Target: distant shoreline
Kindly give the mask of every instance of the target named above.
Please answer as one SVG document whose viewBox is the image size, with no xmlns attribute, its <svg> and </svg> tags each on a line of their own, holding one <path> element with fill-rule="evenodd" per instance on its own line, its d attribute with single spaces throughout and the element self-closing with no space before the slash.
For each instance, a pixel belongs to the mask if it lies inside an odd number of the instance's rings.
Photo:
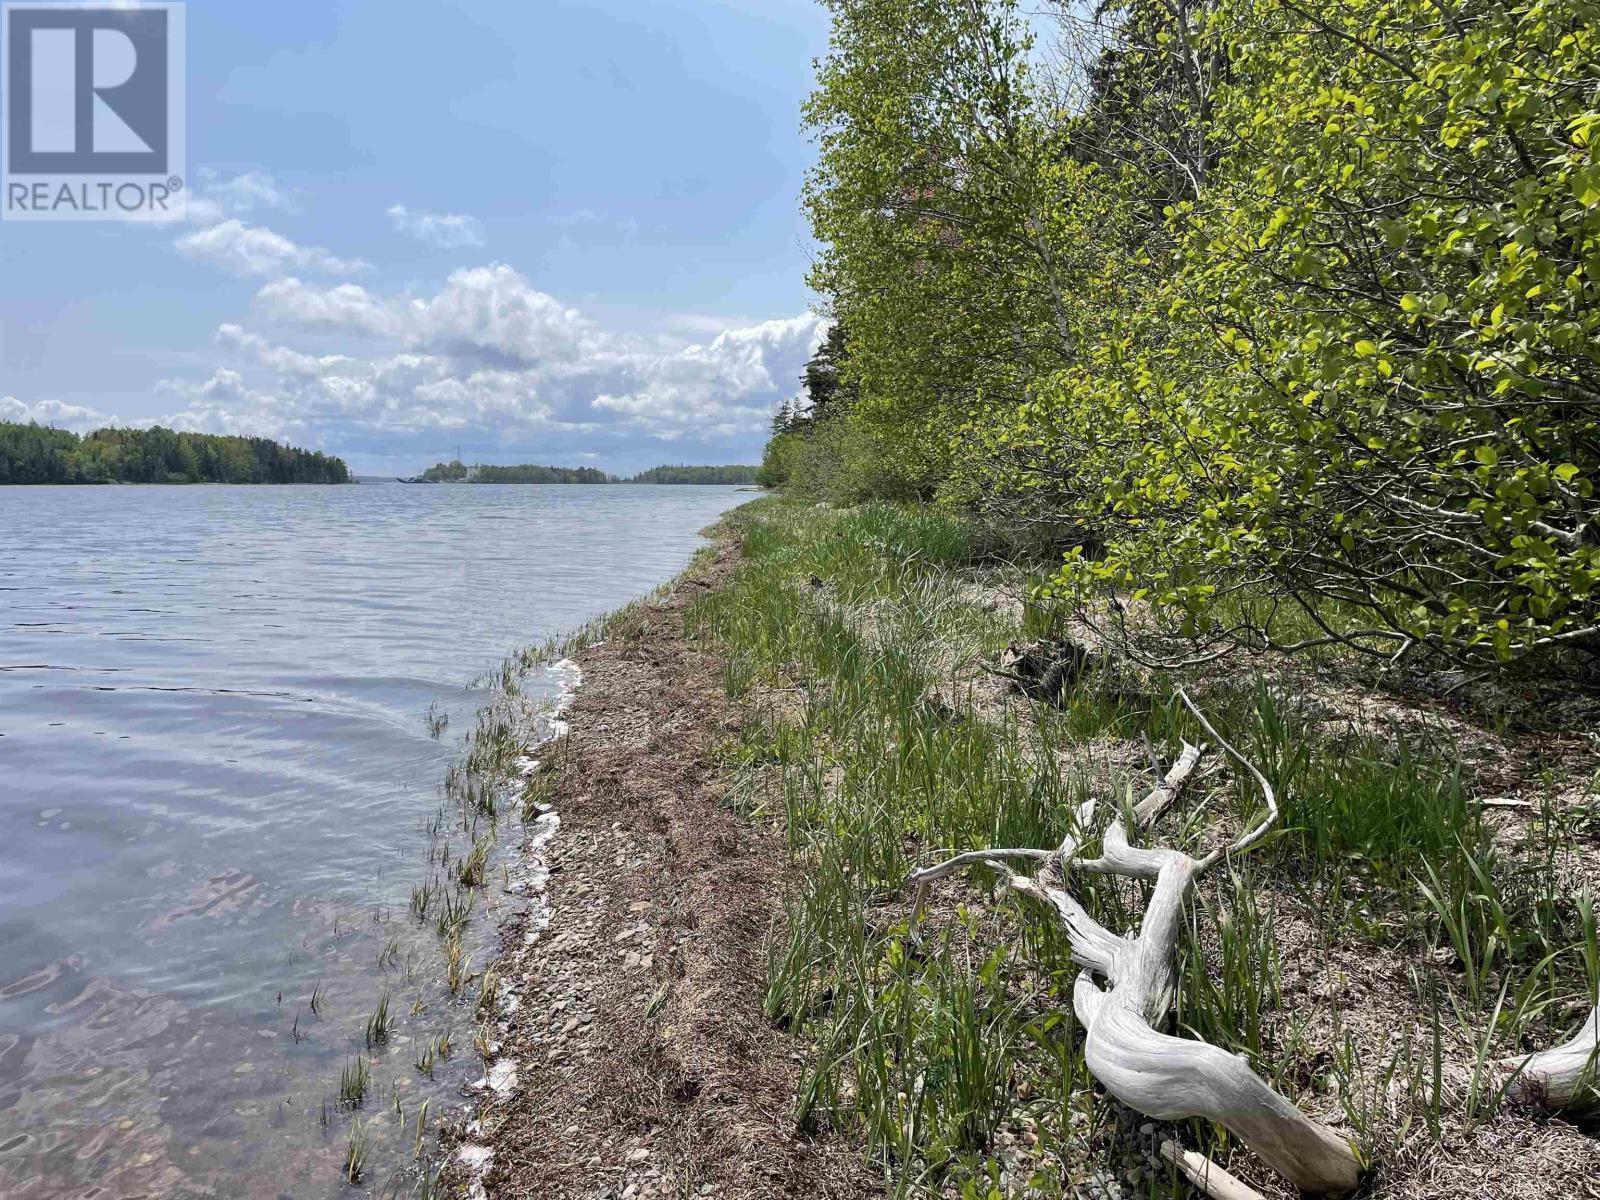
<svg viewBox="0 0 1600 1200">
<path fill-rule="evenodd" d="M 82 435 L 48 426 L 0 421 L 0 485 L 26 486 L 128 484 L 345 484 L 352 478 L 345 462 L 336 456 L 286 445 L 266 438 L 181 432 L 159 426 L 144 428 L 104 428 Z"/>
<path fill-rule="evenodd" d="M 626 479 L 592 467 L 565 467 L 553 465 L 525 464 L 503 466 L 488 464 L 467 465 L 459 459 L 438 463 L 417 476 L 399 482 L 421 484 L 605 484 L 629 483 L 675 485 L 746 485 L 759 482 L 760 468 L 755 465 L 692 465 L 680 464 L 656 466 Z"/>
<path fill-rule="evenodd" d="M 155 481 L 133 480 L 0 481 L 0 487 L 18 488 L 82 487 L 87 488 L 103 488 L 126 487 L 142 488 L 215 486 L 235 488 L 250 487 L 287 487 L 298 486 L 321 487 L 340 487 L 353 486 L 361 481 L 352 478 L 343 482 L 304 480 L 278 481 L 267 480 L 253 481 L 235 481 L 208 479 L 194 480 L 165 480 Z"/>
<path fill-rule="evenodd" d="M 456 487 L 463 486 L 497 486 L 520 487 L 545 486 L 585 486 L 608 487 L 630 486 L 651 487 L 684 487 L 701 486 L 759 488 L 754 482 L 699 481 L 695 480 L 669 481 L 635 479 L 581 480 L 460 480 L 440 481 L 386 477 L 360 477 L 353 479 L 353 483 L 380 484 L 397 484 Z"/>
</svg>

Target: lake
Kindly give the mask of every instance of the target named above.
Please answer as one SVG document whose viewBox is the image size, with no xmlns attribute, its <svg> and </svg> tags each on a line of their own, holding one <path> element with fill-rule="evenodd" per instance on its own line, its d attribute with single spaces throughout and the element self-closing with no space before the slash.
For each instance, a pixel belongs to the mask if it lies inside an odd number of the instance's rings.
<svg viewBox="0 0 1600 1200">
<path fill-rule="evenodd" d="M 443 780 L 488 693 L 477 681 L 516 651 L 572 629 L 671 578 L 702 543 L 697 533 L 748 496 L 729 487 L 361 485 L 345 487 L 0 488 L 0 1194 L 9 1197 L 325 1196 L 337 1193 L 353 1118 L 373 1146 L 364 1189 L 372 1195 L 415 1190 L 415 1123 L 427 1100 L 432 1119 L 464 1104 L 461 1086 L 477 1076 L 471 1002 L 445 992 L 433 933 L 407 916 L 412 889 L 429 877 Z M 341 1074 L 358 1060 L 370 1064 L 372 1080 L 359 1114 L 339 1102 Z M 366 1030 L 379 999 L 388 999 L 396 1029 L 374 1049 Z M 561 673 L 539 667 L 523 691 L 554 702 Z M 492 945 L 492 913 L 477 915 L 473 947 L 481 963 Z M 421 1070 L 422 1050 L 448 1035 L 458 1048 Z"/>
</svg>

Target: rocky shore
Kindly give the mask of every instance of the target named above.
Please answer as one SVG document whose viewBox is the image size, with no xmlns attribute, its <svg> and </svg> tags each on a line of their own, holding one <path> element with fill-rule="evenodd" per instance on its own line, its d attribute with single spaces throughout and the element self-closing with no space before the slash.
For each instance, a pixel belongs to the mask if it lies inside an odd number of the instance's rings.
<svg viewBox="0 0 1600 1200">
<path fill-rule="evenodd" d="M 540 752 L 543 801 L 560 820 L 559 835 L 530 848 L 548 873 L 546 906 L 503 926 L 499 959 L 488 966 L 516 1001 L 502 1004 L 479 1036 L 491 1066 L 478 1088 L 480 1107 L 446 1174 L 447 1182 L 474 1194 L 620 1200 L 658 1196 L 857 1196 L 867 1190 L 857 1153 L 810 1142 L 796 1134 L 791 1115 L 801 1059 L 799 1048 L 762 1016 L 765 935 L 779 910 L 783 863 L 781 830 L 750 823 L 730 810 L 720 792 L 717 752 L 737 731 L 738 716 L 724 694 L 719 662 L 684 635 L 684 612 L 695 597 L 722 584 L 739 553 L 725 535 L 669 588 L 610 621 L 603 641 L 572 649 L 584 681 L 567 714 L 567 734 Z"/>
<path fill-rule="evenodd" d="M 1206 880 L 1185 912 L 1177 1036 L 1220 1046 L 1357 1155 L 1366 1196 L 1410 1200 L 1465 1194 L 1507 1200 L 1590 1194 L 1600 1158 L 1583 1116 L 1510 1089 L 1517 1062 L 1570 1040 L 1594 1004 L 1597 768 L 1592 699 L 1558 711 L 1434 693 L 1342 663 L 1266 659 L 1157 680 L 1125 663 L 1056 654 L 1062 677 L 1028 662 L 1071 639 L 1030 636 L 1025 571 L 989 558 L 955 517 L 907 507 L 841 509 L 764 500 L 726 518 L 715 544 L 672 584 L 565 647 L 584 680 L 553 741 L 515 767 L 529 839 L 510 866 L 507 893 L 530 901 L 501 926 L 500 953 L 482 975 L 476 1111 L 451 1150 L 450 1195 L 593 1199 L 929 1196 L 950 1200 L 1197 1195 L 1173 1161 L 1211 1163 L 1268 1200 L 1298 1195 L 1292 1179 L 1213 1123 L 1160 1119 L 1108 1097 L 1090 1064 L 1069 946 L 1042 934 L 1032 907 L 999 902 L 987 875 L 932 867 L 992 846 L 1053 847 L 1073 832 L 1067 814 L 1148 792 L 1197 739 L 1246 747 L 1277 775 L 1286 831 Z M 1214 758 L 1161 828 L 1139 833 L 1196 848 L 1234 845 L 1260 818 L 1236 771 Z M 1135 887 L 1084 891 L 1106 929 L 1137 931 L 1146 897 Z M 928 895 L 899 885 L 917 866 L 934 870 Z"/>
</svg>

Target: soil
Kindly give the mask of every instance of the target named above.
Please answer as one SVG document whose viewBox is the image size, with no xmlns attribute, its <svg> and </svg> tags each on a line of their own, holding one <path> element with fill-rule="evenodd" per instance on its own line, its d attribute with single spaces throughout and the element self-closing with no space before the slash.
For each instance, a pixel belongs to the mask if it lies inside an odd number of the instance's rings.
<svg viewBox="0 0 1600 1200">
<path fill-rule="evenodd" d="M 725 696 L 719 662 L 684 636 L 685 609 L 734 570 L 738 549 L 722 542 L 714 554 L 615 624 L 605 640 L 572 653 L 585 678 L 567 715 L 570 732 L 544 755 L 552 765 L 548 801 L 561 818 L 560 830 L 543 853 L 550 869 L 548 927 L 506 926 L 495 971 L 519 997 L 488 1049 L 490 1059 L 515 1064 L 514 1086 L 490 1087 L 448 1179 L 491 1196 L 623 1200 L 639 1197 L 844 1198 L 878 1193 L 859 1148 L 809 1140 L 790 1119 L 802 1061 L 800 1047 L 763 1016 L 766 935 L 780 908 L 784 861 L 781 831 L 747 822 L 726 806 L 719 781 L 718 750 L 738 732 L 739 714 Z"/>
<path fill-rule="evenodd" d="M 881 1174 L 849 1137 L 801 1135 L 792 1117 L 806 1049 L 763 1014 L 767 933 L 781 914 L 786 858 L 782 826 L 749 821 L 728 804 L 724 756 L 752 709 L 726 699 L 721 660 L 685 633 L 685 613 L 696 599 L 722 586 L 738 565 L 738 548 L 726 540 L 670 587 L 611 624 L 605 641 L 572 652 L 584 675 L 561 743 L 546 750 L 550 805 L 561 817 L 559 833 L 540 853 L 549 865 L 548 926 L 505 925 L 495 970 L 518 1000 L 487 1033 L 484 1099 L 448 1179 L 477 1195 L 598 1200 L 675 1197 L 844 1199 L 882 1195 Z M 1451 1102 L 1437 1131 L 1412 1118 L 1397 1081 L 1375 1100 L 1384 1153 L 1358 1194 L 1374 1198 L 1583 1196 L 1600 1199 L 1600 1146 L 1591 1129 L 1524 1105 L 1474 1125 Z M 1512 799 L 1554 794 L 1557 809 L 1593 804 L 1596 707 L 1532 705 L 1513 720 L 1483 721 L 1462 698 L 1399 697 L 1321 673 L 1298 672 L 1299 689 L 1354 732 L 1448 735 L 1462 749 L 1473 795 Z M 1305 898 L 1280 880 L 1258 878 L 1260 908 L 1275 928 L 1284 967 L 1284 1006 L 1268 1016 L 1268 1040 L 1297 1035 L 1324 1052 L 1341 1045 L 1380 1065 L 1404 1036 L 1421 1046 L 1431 1035 L 1410 1000 L 1411 956 L 1355 935 L 1330 943 Z M 1167 1173 L 1154 1157 L 1155 1125 L 1126 1113 L 1133 1187 L 1059 1163 L 1084 1195 L 1130 1196 Z M 974 668 L 942 700 L 985 716 L 1020 703 L 1002 680 Z M 997 1152 L 1022 1178 L 1041 1161 L 1026 1118 L 1006 1122 Z M 1135 771 L 1149 751 L 1140 744 L 1099 738 L 1081 747 L 1087 762 Z M 1600 882 L 1600 860 L 1588 845 L 1554 866 L 1569 892 Z M 1452 1093 L 1461 1091 L 1479 1049 L 1466 1041 L 1441 1047 L 1441 1077 Z M 950 881 L 929 909 L 930 925 L 963 900 L 982 912 L 987 893 L 969 882 Z M 1537 806 L 1492 812 L 1491 824 L 1508 849 L 1518 846 Z M 1288 1196 L 1287 1188 L 1246 1154 L 1224 1163 L 1271 1197 Z M 1341 1098 L 1309 1090 L 1299 1101 L 1316 1117 L 1342 1128 Z M 1529 737 L 1530 719 L 1547 726 Z"/>
</svg>

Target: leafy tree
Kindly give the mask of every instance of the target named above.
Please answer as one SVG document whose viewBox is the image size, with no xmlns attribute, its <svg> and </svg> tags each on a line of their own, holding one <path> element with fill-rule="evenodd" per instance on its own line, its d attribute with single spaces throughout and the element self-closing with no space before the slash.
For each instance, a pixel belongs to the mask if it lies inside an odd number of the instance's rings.
<svg viewBox="0 0 1600 1200">
<path fill-rule="evenodd" d="M 146 429 L 102 429 L 81 437 L 70 432 L 30 424 L 0 423 L 0 484 L 59 483 L 347 483 L 350 473 L 342 460 L 323 454 L 284 446 L 266 439 L 178 432 L 157 426 Z"/>
<path fill-rule="evenodd" d="M 654 467 L 635 476 L 629 482 L 651 484 L 682 485 L 705 485 L 710 484 L 729 485 L 750 484 L 755 482 L 759 471 L 759 467 L 743 465 L 723 466 L 696 466 L 678 465 Z"/>
<path fill-rule="evenodd" d="M 1213 37 L 1226 45 L 1233 77 L 1217 94 L 1217 118 L 1232 140 L 1210 188 L 1169 210 L 1179 241 L 1172 277 L 1153 308 L 1130 323 L 1133 339 L 1055 392 L 1072 445 L 1096 444 L 1113 538 L 1103 561 L 1071 563 L 1062 580 L 1127 588 L 1183 615 L 1186 630 L 1265 643 L 1275 636 L 1261 621 L 1216 603 L 1218 595 L 1242 586 L 1291 603 L 1320 630 L 1311 640 L 1342 640 L 1388 657 L 1425 647 L 1462 660 L 1505 659 L 1595 637 L 1600 618 L 1594 587 L 1600 565 L 1594 494 L 1599 410 L 1600 176 L 1594 153 L 1595 6 L 1589 4 L 1469 5 L 1447 13 L 1427 1 L 1319 6 L 1264 0 L 1223 6 Z"/>
<path fill-rule="evenodd" d="M 615 482 L 613 477 L 595 468 L 571 468 L 554 466 L 528 465 L 497 466 L 480 464 L 470 468 L 458 461 L 433 465 L 423 473 L 422 478 L 429 482 L 461 482 L 485 484 L 599 484 Z"/>
<path fill-rule="evenodd" d="M 1131 597 L 1146 615 L 1122 632 L 1165 660 L 1231 647 L 1342 641 L 1385 659 L 1425 650 L 1466 662 L 1503 661 L 1597 640 L 1600 546 L 1593 481 L 1600 466 L 1600 176 L 1596 5 L 1590 0 L 1438 5 L 1429 0 L 1114 0 L 1090 22 L 1064 4 L 1051 53 L 1040 54 L 1011 0 L 832 0 L 835 36 L 806 115 L 820 148 L 806 199 L 823 252 L 812 277 L 849 335 L 819 383 L 854 387 L 845 415 L 798 442 L 792 414 L 769 447 L 762 477 L 815 493 L 936 495 L 1077 543 L 1053 590 L 1117 622 Z"/>
</svg>

